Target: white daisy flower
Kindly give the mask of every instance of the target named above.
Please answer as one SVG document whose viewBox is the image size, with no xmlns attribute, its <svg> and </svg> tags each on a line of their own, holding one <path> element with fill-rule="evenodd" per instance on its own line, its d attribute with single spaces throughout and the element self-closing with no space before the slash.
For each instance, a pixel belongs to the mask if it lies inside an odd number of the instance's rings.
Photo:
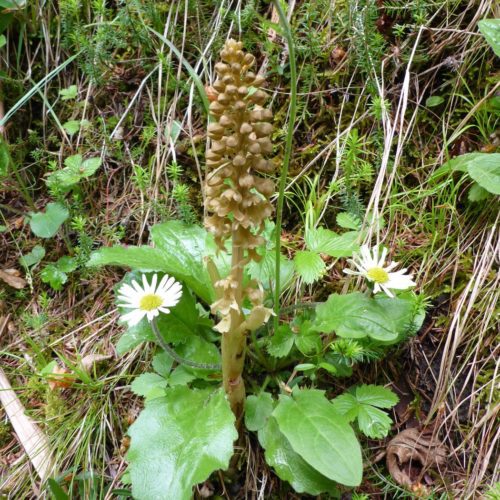
<svg viewBox="0 0 500 500">
<path fill-rule="evenodd" d="M 374 283 L 374 294 L 383 291 L 391 298 L 395 297 L 391 290 L 403 290 L 415 286 L 416 283 L 411 279 L 413 275 L 407 274 L 407 269 L 405 268 L 395 272 L 390 272 L 399 264 L 392 262 L 384 267 L 384 262 L 387 255 L 387 248 L 383 248 L 379 259 L 378 245 L 371 250 L 366 244 L 360 247 L 360 254 L 355 254 L 352 259 L 348 259 L 348 262 L 354 266 L 357 270 L 348 269 L 344 269 L 344 273 L 352 275 L 362 276 Z"/>
<path fill-rule="evenodd" d="M 117 306 L 133 310 L 122 316 L 122 318 L 130 327 L 138 324 L 145 315 L 150 322 L 161 312 L 167 314 L 170 312 L 170 308 L 176 305 L 180 300 L 182 293 L 182 287 L 180 283 L 176 282 L 174 278 L 167 275 L 164 276 L 157 287 L 158 275 L 153 274 L 150 286 L 145 275 L 142 275 L 143 288 L 138 284 L 136 280 L 132 280 L 131 285 L 127 284 L 123 284 L 118 291 L 118 299 L 123 302 Z"/>
</svg>

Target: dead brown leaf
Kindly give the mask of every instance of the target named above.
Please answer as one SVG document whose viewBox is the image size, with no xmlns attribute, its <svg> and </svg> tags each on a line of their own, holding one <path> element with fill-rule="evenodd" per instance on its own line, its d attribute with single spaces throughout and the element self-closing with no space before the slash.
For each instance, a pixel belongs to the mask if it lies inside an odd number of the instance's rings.
<svg viewBox="0 0 500 500">
<path fill-rule="evenodd" d="M 410 428 L 401 432 L 390 441 L 387 447 L 387 466 L 391 475 L 398 484 L 409 487 L 413 487 L 420 484 L 421 479 L 425 473 L 429 468 L 438 468 L 445 464 L 447 456 L 447 449 L 442 443 L 434 434 L 432 430 L 427 429 L 420 430 L 416 428 Z"/>
<path fill-rule="evenodd" d="M 10 286 L 17 289 L 21 289 L 25 287 L 27 283 L 24 279 L 20 277 L 20 272 L 15 269 L 5 269 L 0 271 L 0 279 L 2 280 Z"/>
</svg>

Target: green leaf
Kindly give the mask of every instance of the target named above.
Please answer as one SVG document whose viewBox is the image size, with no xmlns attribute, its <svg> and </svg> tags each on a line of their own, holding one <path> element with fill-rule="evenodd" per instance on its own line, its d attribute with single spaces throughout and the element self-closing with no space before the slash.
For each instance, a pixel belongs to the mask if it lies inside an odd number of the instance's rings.
<svg viewBox="0 0 500 500">
<path fill-rule="evenodd" d="M 382 386 L 370 385 L 362 385 L 357 387 L 355 392 L 356 398 L 360 403 L 367 404 L 381 408 L 390 408 L 397 404 L 399 400 L 398 396 L 390 390 Z"/>
<path fill-rule="evenodd" d="M 357 418 L 359 429 L 367 436 L 374 439 L 381 439 L 387 435 L 392 424 L 391 418 L 379 408 L 389 408 L 397 404 L 399 398 L 391 391 L 381 386 L 369 385 L 363 385 L 352 389 L 348 392 L 337 397 L 331 402 L 336 411 L 350 421 L 352 421 Z"/>
<path fill-rule="evenodd" d="M 265 426 L 268 419 L 273 411 L 273 399 L 271 394 L 266 392 L 261 392 L 258 396 L 252 395 L 246 397 L 244 418 L 246 428 L 251 431 L 257 431 L 261 429 Z"/>
<path fill-rule="evenodd" d="M 167 378 L 170 374 L 174 360 L 167 352 L 163 351 L 156 354 L 153 358 L 152 365 L 154 369 L 157 373 L 163 377 Z"/>
<path fill-rule="evenodd" d="M 162 253 L 159 249 L 146 246 L 115 246 L 111 247 L 104 247 L 92 253 L 86 266 L 93 267 L 108 265 L 114 265 L 142 271 L 164 271 L 167 265 Z"/>
<path fill-rule="evenodd" d="M 290 443 L 280 430 L 276 421 L 274 418 L 269 418 L 265 426 L 258 433 L 259 442 L 265 450 L 265 458 L 267 463 L 272 467 L 280 479 L 289 482 L 297 493 L 307 493 L 311 495 L 318 495 L 322 493 L 328 493 L 337 498 L 340 496 L 335 482 L 324 476 L 310 465 L 298 454 L 293 449 Z"/>
<path fill-rule="evenodd" d="M 274 249 L 264 249 L 262 252 L 262 257 L 259 262 L 251 261 L 248 266 L 248 273 L 252 279 L 254 279 L 261 283 L 266 290 L 273 289 L 275 281 L 276 270 Z M 280 285 L 281 291 L 284 291 L 292 281 L 294 272 L 294 266 L 293 262 L 283 255 L 280 255 Z"/>
<path fill-rule="evenodd" d="M 144 373 L 135 378 L 131 385 L 131 390 L 134 394 L 151 399 L 164 396 L 167 385 L 167 380 L 163 377 L 155 373 Z"/>
<path fill-rule="evenodd" d="M 50 187 L 54 187 L 67 189 L 75 185 L 83 179 L 92 176 L 98 169 L 102 162 L 100 157 L 95 157 L 84 160 L 82 155 L 78 154 L 66 158 L 65 163 L 66 167 L 50 174 L 47 180 L 47 185 Z"/>
<path fill-rule="evenodd" d="M 398 337 L 399 331 L 398 326 L 391 316 L 381 304 L 360 292 L 356 292 L 344 295 L 332 294 L 327 301 L 316 308 L 315 328 L 322 332 L 328 333 L 334 331 L 339 336 L 347 338 L 362 338 L 368 336 L 380 341 L 393 341 Z"/>
<path fill-rule="evenodd" d="M 77 260 L 68 256 L 62 256 L 57 262 L 46 265 L 41 273 L 41 278 L 44 283 L 48 283 L 55 290 L 60 290 L 62 286 L 67 280 L 67 273 L 74 271 L 77 267 Z"/>
<path fill-rule="evenodd" d="M 467 172 L 469 163 L 475 159 L 481 157 L 485 153 L 480 153 L 474 152 L 476 153 L 469 153 L 458 156 L 449 160 L 442 165 L 441 169 L 449 168 L 450 170 L 455 171 Z"/>
<path fill-rule="evenodd" d="M 479 202 L 491 198 L 491 193 L 490 193 L 485 189 L 475 182 L 471 187 L 468 193 L 468 200 L 471 202 Z"/>
<path fill-rule="evenodd" d="M 306 284 L 312 284 L 324 274 L 326 267 L 325 263 L 319 254 L 312 251 L 298 251 L 294 257 L 295 268 L 298 274 Z"/>
<path fill-rule="evenodd" d="M 440 96 L 432 96 L 428 98 L 427 97 L 425 105 L 428 107 L 434 107 L 439 105 L 443 103 L 444 102 L 444 98 Z"/>
<path fill-rule="evenodd" d="M 60 94 L 62 100 L 64 101 L 71 100 L 76 98 L 78 93 L 78 89 L 76 85 L 72 85 L 67 88 L 59 90 L 59 96 Z"/>
<path fill-rule="evenodd" d="M 164 271 L 183 281 L 201 298 L 209 304 L 213 302 L 215 297 L 212 283 L 204 264 L 204 257 L 208 254 L 206 241 L 209 236 L 203 228 L 193 225 L 187 225 L 179 221 L 171 221 L 153 226 L 150 231 L 152 239 L 158 250 L 162 252 L 165 265 Z"/>
<path fill-rule="evenodd" d="M 300 324 L 299 331 L 295 338 L 295 344 L 301 353 L 305 355 L 309 355 L 312 353 L 319 353 L 321 350 L 322 344 L 320 335 L 316 329 L 312 328 L 312 324 L 310 320 L 306 320 Z"/>
<path fill-rule="evenodd" d="M 22 266 L 26 268 L 30 267 L 35 266 L 42 260 L 46 253 L 44 247 L 40 246 L 41 245 L 37 245 L 28 253 L 20 257 L 19 261 Z"/>
<path fill-rule="evenodd" d="M 47 283 L 55 290 L 57 291 L 62 289 L 62 285 L 67 282 L 67 274 L 59 269 L 55 264 L 47 264 L 43 269 L 40 274 L 42 282 Z"/>
<path fill-rule="evenodd" d="M 288 355 L 294 344 L 294 334 L 289 325 L 280 325 L 276 330 L 273 335 L 268 338 L 267 350 L 271 356 L 278 358 L 284 357 Z"/>
<path fill-rule="evenodd" d="M 374 439 L 381 439 L 387 436 L 390 430 L 392 424 L 392 420 L 386 413 L 379 409 L 369 405 L 361 405 L 358 411 L 358 415 L 357 420 L 360 431 L 368 437 Z"/>
<path fill-rule="evenodd" d="M 425 309 L 415 293 L 411 291 L 407 291 L 399 294 L 397 297 L 391 298 L 383 294 L 377 294 L 373 299 L 377 305 L 377 309 L 384 311 L 386 315 L 390 318 L 392 326 L 394 332 L 397 332 L 397 337 L 392 340 L 388 337 L 384 339 L 382 336 L 377 337 L 371 336 L 379 343 L 386 345 L 390 345 L 402 341 L 410 335 L 416 334 L 421 327 L 425 318 Z"/>
<path fill-rule="evenodd" d="M 59 203 L 49 203 L 46 207 L 46 212 L 30 213 L 30 219 L 29 223 L 32 231 L 35 235 L 44 238 L 49 238 L 55 235 L 60 227 L 69 216 L 69 212 L 64 206 Z"/>
<path fill-rule="evenodd" d="M 155 339 L 154 335 L 151 328 L 145 328 L 145 324 L 142 320 L 140 323 L 132 327 L 128 328 L 118 341 L 116 347 L 117 352 L 120 356 L 132 350 L 143 342 L 148 341 L 154 341 Z"/>
<path fill-rule="evenodd" d="M 179 345 L 176 349 L 177 353 L 183 358 L 198 363 L 219 364 L 221 363 L 221 359 L 219 351 L 215 345 L 198 336 L 190 336 L 184 344 Z M 208 380 L 212 380 L 214 370 L 209 370 L 191 367 L 186 365 L 186 370 L 197 375 L 198 378 L 207 378 Z"/>
<path fill-rule="evenodd" d="M 362 467 L 361 448 L 352 429 L 344 417 L 337 413 L 329 401 L 325 398 L 323 391 L 313 390 L 301 390 L 292 397 L 282 396 L 273 414 L 277 421 L 280 429 L 290 443 L 294 451 L 300 455 L 305 461 L 323 475 L 332 480 L 348 486 L 358 486 L 362 478 Z"/>
<path fill-rule="evenodd" d="M 492 48 L 497 57 L 500 57 L 500 19 L 485 19 L 478 22 L 478 27 L 480 32 L 482 33 L 486 40 Z"/>
<path fill-rule="evenodd" d="M 189 500 L 192 496 L 192 487 L 208 478 L 213 471 L 226 468 L 233 453 L 233 441 L 238 437 L 234 424 L 235 419 L 222 389 L 211 393 L 205 390 L 191 390 L 186 387 L 174 387 L 167 390 L 166 397 L 156 398 L 150 401 L 129 430 L 131 444 L 127 456 L 132 484 L 133 497 L 138 500 L 149 500 L 155 498 L 164 498 L 167 493 L 169 500 Z"/>
<path fill-rule="evenodd" d="M 305 236 L 305 240 L 308 250 L 318 253 L 322 253 L 336 258 L 352 256 L 353 251 L 360 249 L 356 242 L 360 234 L 357 231 L 349 232 L 339 235 L 330 230 L 323 228 L 309 229 Z"/>
<path fill-rule="evenodd" d="M 59 259 L 58 260 L 55 265 L 61 271 L 65 273 L 68 273 L 74 271 L 77 267 L 77 263 L 76 259 L 68 256 L 64 256 Z"/>
<path fill-rule="evenodd" d="M 339 226 L 346 229 L 358 230 L 361 228 L 362 224 L 361 220 L 356 215 L 346 212 L 337 214 L 336 221 Z"/>
<path fill-rule="evenodd" d="M 0 48 L 1 48 L 6 45 L 7 41 L 5 35 L 1 34 L 3 35 L 0 35 Z"/>
<path fill-rule="evenodd" d="M 172 387 L 177 386 L 184 386 L 196 379 L 196 376 L 183 365 L 178 365 L 173 371 L 168 378 L 168 385 Z"/>
<path fill-rule="evenodd" d="M 486 153 L 476 157 L 468 164 L 468 170 L 469 174 L 478 184 L 489 192 L 500 196 L 500 153 L 486 154 Z"/>
<path fill-rule="evenodd" d="M 77 133 L 80 129 L 81 124 L 80 120 L 71 120 L 66 122 L 62 125 L 64 129 L 69 135 L 73 135 Z"/>
</svg>

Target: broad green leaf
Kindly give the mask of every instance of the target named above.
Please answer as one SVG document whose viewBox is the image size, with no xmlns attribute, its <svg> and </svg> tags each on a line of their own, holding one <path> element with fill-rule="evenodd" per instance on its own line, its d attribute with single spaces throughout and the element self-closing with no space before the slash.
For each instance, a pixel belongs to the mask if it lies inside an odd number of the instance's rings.
<svg viewBox="0 0 500 500">
<path fill-rule="evenodd" d="M 328 493 L 337 499 L 340 495 L 335 482 L 324 476 L 310 465 L 297 453 L 293 449 L 290 443 L 280 430 L 275 419 L 271 417 L 267 420 L 267 424 L 258 432 L 259 441 L 265 451 L 265 458 L 267 463 L 272 467 L 280 479 L 289 482 L 297 493 L 307 493 L 311 495 L 318 495 L 322 493 Z"/>
<path fill-rule="evenodd" d="M 268 338 L 267 350 L 271 356 L 278 358 L 284 357 L 288 355 L 294 344 L 294 334 L 289 325 L 280 325 L 276 330 L 273 335 Z"/>
<path fill-rule="evenodd" d="M 20 257 L 19 262 L 23 267 L 28 268 L 36 265 L 42 260 L 46 253 L 44 247 L 40 246 L 41 245 L 36 245 L 30 252 Z"/>
<path fill-rule="evenodd" d="M 164 396 L 167 385 L 167 380 L 163 377 L 155 373 L 143 373 L 134 379 L 131 385 L 131 389 L 134 394 L 150 399 Z"/>
<path fill-rule="evenodd" d="M 331 294 L 327 301 L 316 308 L 315 327 L 321 332 L 328 333 L 334 331 L 339 336 L 347 338 L 362 338 L 368 336 L 381 341 L 394 341 L 398 336 L 399 331 L 396 323 L 381 304 L 360 292 L 355 292 L 345 295 Z"/>
<path fill-rule="evenodd" d="M 491 193 L 496 195 L 500 195 L 500 153 L 486 154 L 486 153 L 476 157 L 468 164 L 468 171 L 470 176 L 482 187 Z"/>
<path fill-rule="evenodd" d="M 234 425 L 235 419 L 222 389 L 211 393 L 205 390 L 193 390 L 180 386 L 167 389 L 166 397 L 156 398 L 149 402 L 129 430 L 131 443 L 127 457 L 132 485 L 132 496 L 138 500 L 149 500 L 168 496 L 168 500 L 188 500 L 192 498 L 192 487 L 208 478 L 211 473 L 219 469 L 226 469 L 233 452 L 233 442 L 238 436 Z"/>
<path fill-rule="evenodd" d="M 280 430 L 289 441 L 293 449 L 297 453 L 310 465 L 323 475 L 332 480 L 348 486 L 358 486 L 362 478 L 362 467 L 361 448 L 352 429 L 345 418 L 335 411 L 331 403 L 325 398 L 323 391 L 313 390 L 301 390 L 292 397 L 282 396 L 273 414 L 277 421 Z"/>
<path fill-rule="evenodd" d="M 425 105 L 428 107 L 434 107 L 439 105 L 443 103 L 444 102 L 444 98 L 441 96 L 432 96 L 428 98 L 427 97 Z"/>
<path fill-rule="evenodd" d="M 114 265 L 142 271 L 164 271 L 169 266 L 164 258 L 163 254 L 159 249 L 146 246 L 119 246 L 104 247 L 92 253 L 88 262 L 87 266 L 91 267 L 109 265 Z"/>
<path fill-rule="evenodd" d="M 324 274 L 326 267 L 325 263 L 318 253 L 311 251 L 298 251 L 294 257 L 294 262 L 296 271 L 306 284 L 312 284 Z"/>
<path fill-rule="evenodd" d="M 55 235 L 62 224 L 66 221 L 69 216 L 69 212 L 64 206 L 59 203 L 49 203 L 46 207 L 46 212 L 31 213 L 29 222 L 32 232 L 37 236 L 44 238 L 49 238 Z"/>
<path fill-rule="evenodd" d="M 148 341 L 154 341 L 155 339 L 154 335 L 152 331 L 149 327 L 145 328 L 144 320 L 140 322 L 140 323 L 132 327 L 129 327 L 122 335 L 118 341 L 116 347 L 117 352 L 120 356 L 132 350 L 143 342 Z"/>
<path fill-rule="evenodd" d="M 196 379 L 196 375 L 194 375 L 192 371 L 188 371 L 185 365 L 179 365 L 171 373 L 168 378 L 168 385 L 172 387 L 177 386 L 184 386 Z"/>
<path fill-rule="evenodd" d="M 397 297 L 391 298 L 383 294 L 377 294 L 373 299 L 377 305 L 378 310 L 383 310 L 391 320 L 395 332 L 397 332 L 397 338 L 390 340 L 389 338 L 385 339 L 379 336 L 379 338 L 372 336 L 378 342 L 387 345 L 393 344 L 403 340 L 409 336 L 418 332 L 422 325 L 425 318 L 425 308 L 419 303 L 418 298 L 412 291 L 407 291 L 399 294 Z"/>
<path fill-rule="evenodd" d="M 356 398 L 360 403 L 367 404 L 381 408 L 390 408 L 397 404 L 399 400 L 398 396 L 390 390 L 382 386 L 372 385 L 361 385 L 355 389 Z"/>
<path fill-rule="evenodd" d="M 273 399 L 271 394 L 267 392 L 261 392 L 258 396 L 251 395 L 246 398 L 244 418 L 246 428 L 251 431 L 257 431 L 261 429 L 265 426 L 268 419 L 273 411 Z"/>
<path fill-rule="evenodd" d="M 337 214 L 336 221 L 339 226 L 346 229 L 359 230 L 362 225 L 361 219 L 353 214 L 346 212 L 341 213 Z"/>
<path fill-rule="evenodd" d="M 479 30 L 483 35 L 492 48 L 497 57 L 500 57 L 500 19 L 484 19 L 478 22 Z"/>
<path fill-rule="evenodd" d="M 221 364 L 221 359 L 219 351 L 215 345 L 198 336 L 190 336 L 185 343 L 181 344 L 176 347 L 176 352 L 184 359 L 198 363 L 215 364 Z M 208 380 L 212 380 L 214 370 L 209 370 L 191 367 L 187 365 L 185 367 L 187 371 L 193 372 L 199 378 L 208 378 Z"/>
<path fill-rule="evenodd" d="M 485 153 L 479 153 L 475 152 L 473 153 L 469 153 L 458 156 L 449 160 L 442 165 L 441 169 L 449 168 L 450 170 L 455 171 L 467 172 L 469 163 L 476 158 L 480 157 Z"/>
<path fill-rule="evenodd" d="M 165 265 L 164 271 L 173 275 L 184 282 L 201 298 L 207 303 L 213 303 L 215 296 L 212 283 L 204 263 L 204 257 L 208 254 L 206 241 L 209 236 L 203 228 L 193 225 L 187 225 L 179 221 L 171 221 L 153 226 L 150 231 L 152 239 L 158 250 L 162 252 Z"/>
</svg>

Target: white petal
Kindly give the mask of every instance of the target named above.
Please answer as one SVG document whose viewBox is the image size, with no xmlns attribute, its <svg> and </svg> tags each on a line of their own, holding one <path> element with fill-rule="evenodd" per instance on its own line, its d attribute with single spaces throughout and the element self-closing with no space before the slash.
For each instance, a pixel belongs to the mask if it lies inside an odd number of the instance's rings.
<svg viewBox="0 0 500 500">
<path fill-rule="evenodd" d="M 154 293 L 156 289 L 156 286 L 158 278 L 157 274 L 155 273 L 152 277 L 151 288 L 151 292 Z"/>
<path fill-rule="evenodd" d="M 384 285 L 387 287 L 392 289 L 396 289 L 403 290 L 412 287 L 417 284 L 412 280 L 410 275 L 401 275 L 397 273 L 389 273 L 389 281 Z"/>
<path fill-rule="evenodd" d="M 365 274 L 363 273 L 346 268 L 347 269 L 343 269 L 344 274 L 353 275 L 361 276 Z"/>
<path fill-rule="evenodd" d="M 378 266 L 381 267 L 383 267 L 388 250 L 386 247 L 383 247 L 381 256 L 378 262 Z"/>
<path fill-rule="evenodd" d="M 135 310 L 131 312 L 124 315 L 121 319 L 129 324 L 129 326 L 134 326 L 138 324 L 144 316 L 145 315 L 145 311 L 144 311 L 136 309 Z"/>
<path fill-rule="evenodd" d="M 388 272 L 397 267 L 398 263 L 393 261 L 388 265 L 388 266 L 383 269 L 387 272 Z"/>
<path fill-rule="evenodd" d="M 158 309 L 154 309 L 146 312 L 148 321 L 152 321 L 154 318 L 155 317 L 159 315 L 159 313 Z"/>
<path fill-rule="evenodd" d="M 132 284 L 137 293 L 141 295 L 145 293 L 143 292 L 146 290 L 143 290 L 136 280 L 132 280 Z"/>
<path fill-rule="evenodd" d="M 165 286 L 167 282 L 170 278 L 171 277 L 167 274 L 165 274 L 159 284 L 158 287 L 159 290 L 165 288 Z"/>
<path fill-rule="evenodd" d="M 168 280 L 166 280 L 162 288 L 162 290 L 166 292 L 177 283 L 173 277 L 169 277 Z"/>
<path fill-rule="evenodd" d="M 138 307 L 137 305 L 133 304 L 117 304 L 118 307 L 132 309 L 137 309 Z"/>
<path fill-rule="evenodd" d="M 158 308 L 159 311 L 165 314 L 169 314 L 170 313 L 170 309 L 166 308 L 162 306 Z"/>
<path fill-rule="evenodd" d="M 382 290 L 391 298 L 394 298 L 394 296 L 391 291 L 387 288 L 386 283 L 385 285 L 381 285 Z"/>
<path fill-rule="evenodd" d="M 128 284 L 124 284 L 119 288 L 118 293 L 120 294 L 127 297 L 135 297 L 137 294 L 136 290 L 135 290 Z"/>
<path fill-rule="evenodd" d="M 143 286 L 144 292 L 148 293 L 152 291 L 151 290 L 148 282 L 147 279 L 146 275 L 143 274 L 142 277 Z"/>
<path fill-rule="evenodd" d="M 381 291 L 381 287 L 380 287 L 379 283 L 375 283 L 373 293 L 375 294 Z"/>
</svg>

